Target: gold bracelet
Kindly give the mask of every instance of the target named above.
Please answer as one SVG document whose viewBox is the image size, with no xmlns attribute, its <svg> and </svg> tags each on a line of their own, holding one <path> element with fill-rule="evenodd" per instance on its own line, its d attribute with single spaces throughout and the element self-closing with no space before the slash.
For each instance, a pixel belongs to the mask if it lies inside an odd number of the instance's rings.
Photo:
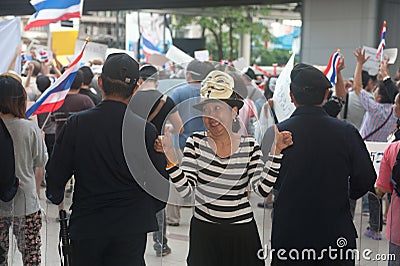
<svg viewBox="0 0 400 266">
<path fill-rule="evenodd" d="M 166 168 L 170 168 L 179 164 L 178 160 L 177 162 L 175 162 L 168 164 Z"/>
</svg>

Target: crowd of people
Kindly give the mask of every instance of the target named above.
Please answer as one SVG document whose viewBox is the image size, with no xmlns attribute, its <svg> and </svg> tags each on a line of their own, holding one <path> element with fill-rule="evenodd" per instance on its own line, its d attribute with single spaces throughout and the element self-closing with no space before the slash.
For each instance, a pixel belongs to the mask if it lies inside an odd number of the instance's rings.
<svg viewBox="0 0 400 266">
<path fill-rule="evenodd" d="M 89 66 L 80 67 L 62 105 L 56 112 L 40 114 L 33 118 L 25 117 L 28 101 L 34 101 L 60 77 L 65 69 L 56 59 L 56 64 L 37 60 L 30 61 L 22 78 L 12 71 L 0 74 L 0 207 L 0 265 L 7 265 L 9 245 L 8 236 L 12 227 L 25 265 L 41 265 L 41 230 L 42 222 L 40 186 L 46 186 L 46 198 L 62 210 L 64 197 L 74 191 L 68 228 L 73 265 L 145 265 L 144 255 L 148 233 L 153 232 L 154 250 L 157 257 L 171 254 L 165 226 L 180 226 L 180 203 L 189 201 L 194 210 L 190 223 L 188 265 L 266 265 L 259 253 L 263 248 L 249 198 L 253 192 L 265 200 L 257 205 L 262 208 L 273 208 L 271 243 L 273 250 L 314 250 L 318 255 L 344 237 L 348 244 L 338 248 L 343 254 L 356 248 L 357 233 L 353 221 L 356 200 L 363 197 L 367 204 L 362 207 L 370 213 L 369 227 L 365 229 L 365 236 L 380 241 L 383 222 L 387 219 L 386 232 L 390 252 L 400 257 L 400 217 L 396 211 L 399 198 L 391 177 L 393 167 L 398 164 L 400 103 L 397 81 L 390 77 L 387 61 L 381 61 L 378 76 L 374 77 L 361 69 L 368 59 L 361 48 L 354 50 L 356 65 L 353 79 L 345 80 L 341 72 L 345 67 L 343 55 L 339 64 L 335 88 L 320 70 L 310 65 L 297 63 L 291 72 L 290 97 L 296 108 L 289 118 L 279 123 L 275 115 L 273 97 L 278 76 L 264 76 L 260 80 L 251 67 L 239 71 L 233 67 L 194 60 L 185 66 L 185 83 L 164 94 L 157 90 L 161 77 L 159 68 L 149 64 L 140 64 L 125 53 L 110 54 L 102 65 L 101 73 L 93 73 Z M 355 257 L 284 258 L 274 252 L 271 265 L 354 265 Z M 380 172 L 376 173 L 364 141 L 386 142 L 392 134 L 394 139 L 385 152 L 381 164 Z M 389 194 L 390 208 L 383 214 L 382 197 Z M 260 135 L 261 117 L 270 119 L 268 128 Z M 14 207 L 13 214 L 4 212 L 11 203 Z M 398 261 L 389 261 L 389 265 L 400 265 Z M 125 139 L 134 140 L 126 144 Z"/>
</svg>

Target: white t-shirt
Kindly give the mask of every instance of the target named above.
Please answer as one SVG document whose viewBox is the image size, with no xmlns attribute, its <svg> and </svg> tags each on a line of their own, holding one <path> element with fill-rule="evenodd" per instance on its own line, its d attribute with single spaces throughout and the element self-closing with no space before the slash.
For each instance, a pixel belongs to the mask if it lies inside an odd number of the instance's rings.
<svg viewBox="0 0 400 266">
<path fill-rule="evenodd" d="M 36 190 L 36 183 L 34 171 L 34 168 L 39 167 L 44 167 L 47 161 L 48 155 L 47 157 L 46 147 L 39 128 L 38 127 L 35 122 L 25 119 L 15 118 L 3 119 L 3 120 L 11 136 L 13 141 L 15 161 L 15 175 L 20 181 L 20 187 L 14 199 L 14 208 L 13 212 L 15 216 L 20 216 L 32 214 L 40 210 L 39 199 Z"/>
</svg>

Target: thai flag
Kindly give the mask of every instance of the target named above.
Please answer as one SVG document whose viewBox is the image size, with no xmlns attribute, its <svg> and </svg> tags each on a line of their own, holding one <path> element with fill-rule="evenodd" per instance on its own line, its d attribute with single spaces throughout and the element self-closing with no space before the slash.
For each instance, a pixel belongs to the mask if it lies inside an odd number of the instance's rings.
<svg viewBox="0 0 400 266">
<path fill-rule="evenodd" d="M 74 60 L 61 76 L 39 97 L 39 99 L 25 112 L 28 119 L 30 116 L 42 113 L 48 113 L 56 111 L 63 105 L 66 96 L 75 77 L 77 72 L 81 66 L 80 61 L 83 55 L 88 39 L 82 49 L 80 53 Z"/>
<path fill-rule="evenodd" d="M 25 31 L 26 31 L 33 27 L 39 27 L 43 26 L 62 20 L 67 20 L 71 18 L 80 18 L 82 9 L 83 0 L 31 0 L 30 3 L 35 8 L 36 12 L 31 17 L 25 27 Z"/>
<path fill-rule="evenodd" d="M 144 54 L 146 58 L 151 55 L 154 54 L 160 54 L 162 53 L 156 45 L 155 45 L 148 39 L 142 35 L 142 48 L 143 54 Z"/>
<path fill-rule="evenodd" d="M 386 21 L 384 21 L 381 31 L 380 37 L 381 36 L 380 42 L 377 50 L 376 57 L 377 59 L 381 53 L 381 58 L 382 58 L 384 47 L 385 49 L 385 43 L 386 27 Z"/>
<path fill-rule="evenodd" d="M 338 67 L 340 63 L 340 50 L 336 50 L 331 56 L 329 60 L 329 62 L 325 70 L 324 69 L 324 73 L 329 80 L 333 85 L 336 85 Z"/>
</svg>

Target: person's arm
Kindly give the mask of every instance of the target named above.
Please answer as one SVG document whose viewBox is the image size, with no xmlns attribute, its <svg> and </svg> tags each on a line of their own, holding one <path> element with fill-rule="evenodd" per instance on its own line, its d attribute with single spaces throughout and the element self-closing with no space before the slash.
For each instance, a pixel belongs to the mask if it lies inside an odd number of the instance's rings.
<svg viewBox="0 0 400 266">
<path fill-rule="evenodd" d="M 63 127 L 55 143 L 52 155 L 49 162 L 46 167 L 47 174 L 46 175 L 46 197 L 53 203 L 57 205 L 63 201 L 64 197 L 65 186 L 70 178 L 72 177 L 74 168 L 73 163 L 75 147 L 75 141 L 74 141 L 76 132 L 74 116 L 71 116 L 67 121 Z"/>
<path fill-rule="evenodd" d="M 391 144 L 385 151 L 381 161 L 379 170 L 379 174 L 378 178 L 376 182 L 376 185 L 379 190 L 384 193 L 391 193 L 393 190 L 393 185 L 391 181 L 392 168 L 390 165 L 390 158 L 393 156 L 397 157 L 397 154 L 391 154 L 391 146 L 397 144 Z"/>
<path fill-rule="evenodd" d="M 168 164 L 166 169 L 172 181 L 175 185 L 177 190 L 183 198 L 188 197 L 194 192 L 194 189 L 197 184 L 197 180 L 198 166 L 195 158 L 194 141 L 192 137 L 189 137 L 186 143 L 183 153 L 184 155 L 180 167 L 176 156 L 173 147 L 170 135 L 169 128 L 167 128 L 163 137 L 160 137 L 156 140 L 154 149 L 158 152 L 164 152 Z"/>
<path fill-rule="evenodd" d="M 53 62 L 51 62 L 50 65 L 53 70 L 55 73 L 55 77 L 58 78 L 62 75 L 61 71 L 55 66 Z"/>
<path fill-rule="evenodd" d="M 338 97 L 344 101 L 346 97 L 347 93 L 347 91 L 345 87 L 344 80 L 342 74 L 342 70 L 345 68 L 344 57 L 342 54 L 340 57 L 340 62 L 338 67 L 337 80 L 335 88 L 335 93 L 337 97 Z"/>
<path fill-rule="evenodd" d="M 33 155 L 33 162 L 35 177 L 35 181 L 37 194 L 40 199 L 40 186 L 43 180 L 44 176 L 44 168 L 48 158 L 46 146 L 41 131 L 35 123 L 35 130 L 32 153 Z"/>
<path fill-rule="evenodd" d="M 46 63 L 42 62 L 41 65 L 41 71 L 43 75 L 49 76 L 50 74 L 50 63 Z"/>
<path fill-rule="evenodd" d="M 267 197 L 271 191 L 273 186 L 274 185 L 279 174 L 281 164 L 282 156 L 282 151 L 293 144 L 292 137 L 291 133 L 287 131 L 280 132 L 277 127 L 278 126 L 274 125 L 275 137 L 269 153 L 267 162 L 264 164 L 262 160 L 263 155 L 259 146 L 255 145 L 254 149 L 251 155 L 251 159 L 249 164 L 248 171 L 249 178 L 251 181 L 251 186 L 254 190 L 257 193 L 263 197 Z"/>
<path fill-rule="evenodd" d="M 356 66 L 354 75 L 353 90 L 355 91 L 356 95 L 360 95 L 361 90 L 363 89 L 362 82 L 362 67 L 365 62 L 370 58 L 368 57 L 366 57 L 365 52 L 366 51 L 360 48 L 356 48 L 354 52 L 353 53 L 356 59 Z"/>
<path fill-rule="evenodd" d="M 347 93 L 344 82 L 342 74 L 342 70 L 345 68 L 344 57 L 345 56 L 341 55 L 337 73 L 337 79 L 335 87 L 335 95 L 330 98 L 323 106 L 323 108 L 329 115 L 333 117 L 337 117 L 340 112 L 341 112 L 342 108 L 345 103 L 345 101 Z"/>
<path fill-rule="evenodd" d="M 15 65 L 17 57 L 21 55 L 22 47 L 22 46 L 20 43 L 16 48 L 14 55 L 9 65 L 8 70 L 13 70 L 14 72 L 15 68 Z"/>
<path fill-rule="evenodd" d="M 347 125 L 346 139 L 347 141 L 346 145 L 348 148 L 348 153 L 350 160 L 350 170 L 349 174 L 350 190 L 349 197 L 356 200 L 361 197 L 369 191 L 374 193 L 374 186 L 376 178 L 376 173 L 374 168 L 369 154 L 364 142 L 356 128 L 350 125 Z"/>
<path fill-rule="evenodd" d="M 145 137 L 146 147 L 147 153 L 151 161 L 152 165 L 147 165 L 144 162 L 141 166 L 145 168 L 145 173 L 143 174 L 145 185 L 154 197 L 155 196 L 155 200 L 156 212 L 164 208 L 169 196 L 169 175 L 166 170 L 167 163 L 163 154 L 155 151 L 154 146 L 155 141 L 157 138 L 157 131 L 154 125 L 147 123 L 145 129 Z"/>
<path fill-rule="evenodd" d="M 248 170 L 248 176 L 251 181 L 250 185 L 253 190 L 262 197 L 267 197 L 270 193 L 274 185 L 279 174 L 279 171 L 281 166 L 282 154 L 269 154 L 267 158 L 265 165 L 261 159 L 262 155 L 261 150 L 257 144 L 252 152 Z"/>
<path fill-rule="evenodd" d="M 63 67 L 62 63 L 58 60 L 57 56 L 54 50 L 52 51 L 53 55 L 53 58 L 56 63 L 56 68 L 55 66 L 54 70 L 58 75 L 58 72 L 61 76 L 61 70 Z"/>
<path fill-rule="evenodd" d="M 371 113 L 375 113 L 379 112 L 379 108 L 380 104 L 376 102 L 373 98 L 370 97 L 369 93 L 364 90 L 363 91 L 362 82 L 362 68 L 363 64 L 370 58 L 365 56 L 365 50 L 360 49 L 362 48 L 357 48 L 354 52 L 354 54 L 356 58 L 357 63 L 354 75 L 353 91 L 354 90 L 356 95 L 359 97 L 361 105 L 362 105 L 365 110 Z"/>
<path fill-rule="evenodd" d="M 36 191 L 39 199 L 41 199 L 41 194 L 40 192 L 41 184 L 44 178 L 44 167 L 36 167 L 34 173 L 35 171 L 35 175 Z"/>
<path fill-rule="evenodd" d="M 25 88 L 31 90 L 30 85 L 30 80 L 32 76 L 33 70 L 34 72 L 34 67 L 33 63 L 28 63 L 28 73 L 24 86 Z"/>
<path fill-rule="evenodd" d="M 395 85 L 390 77 L 390 74 L 388 68 L 388 60 L 384 61 L 381 61 L 380 66 L 379 72 L 382 77 L 383 82 L 384 84 L 384 88 L 392 100 L 393 104 L 394 103 L 395 97 L 399 91 L 398 90 L 397 86 Z"/>
<path fill-rule="evenodd" d="M 177 134 L 182 134 L 184 131 L 183 123 L 178 111 L 176 109 L 176 111 L 170 114 L 168 118 L 168 119 L 171 123 L 173 127 L 173 129 L 172 133 Z"/>
</svg>

